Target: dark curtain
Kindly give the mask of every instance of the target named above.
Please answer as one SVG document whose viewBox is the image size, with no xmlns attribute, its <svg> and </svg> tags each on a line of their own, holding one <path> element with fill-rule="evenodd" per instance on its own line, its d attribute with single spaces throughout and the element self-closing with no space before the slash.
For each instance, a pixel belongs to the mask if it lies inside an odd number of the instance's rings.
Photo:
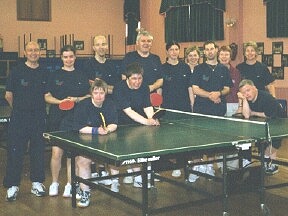
<svg viewBox="0 0 288 216">
<path fill-rule="evenodd" d="M 225 11 L 225 0 L 163 0 L 161 1 L 160 10 L 160 14 L 166 13 L 167 12 L 171 9 L 175 7 L 179 7 L 191 5 L 202 4 L 208 4 L 212 7 L 219 10 Z"/>
<path fill-rule="evenodd" d="M 160 9 L 160 13 L 165 15 L 165 40 L 166 42 L 174 40 L 180 42 L 200 41 L 213 40 L 224 40 L 223 12 L 225 11 L 225 0 L 162 0 Z"/>
<path fill-rule="evenodd" d="M 189 41 L 197 41 L 218 40 L 223 40 L 224 38 L 223 12 L 224 11 L 218 10 L 216 10 L 212 7 L 210 7 L 205 4 L 198 4 L 200 5 L 195 5 L 191 6 L 190 17 L 190 34 Z"/>
<path fill-rule="evenodd" d="M 140 20 L 140 0 L 125 0 L 124 3 L 124 19 L 128 27 L 127 45 L 130 45 L 135 44 L 136 40 L 137 33 L 136 31 L 138 24 L 138 23 Z"/>
<path fill-rule="evenodd" d="M 165 38 L 170 40 L 166 40 L 168 41 L 176 41 L 180 42 L 185 41 L 189 41 L 189 32 L 190 34 L 189 27 L 189 7 L 177 7 L 172 10 L 171 10 L 166 14 L 165 23 Z"/>
<path fill-rule="evenodd" d="M 266 17 L 267 33 L 267 37 L 271 38 L 280 37 L 288 37 L 288 24 L 287 26 L 288 20 L 288 1 L 286 0 L 267 0 L 266 3 Z"/>
</svg>

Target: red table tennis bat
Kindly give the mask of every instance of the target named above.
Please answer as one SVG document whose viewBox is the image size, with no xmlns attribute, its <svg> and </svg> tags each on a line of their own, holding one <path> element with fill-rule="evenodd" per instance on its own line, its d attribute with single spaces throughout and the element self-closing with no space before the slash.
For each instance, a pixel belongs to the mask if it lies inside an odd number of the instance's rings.
<svg viewBox="0 0 288 216">
<path fill-rule="evenodd" d="M 59 109 L 64 110 L 69 110 L 73 109 L 73 108 L 75 104 L 73 101 L 69 100 L 66 100 L 62 102 L 59 104 Z"/>
<path fill-rule="evenodd" d="M 155 107 L 156 105 L 156 107 L 160 107 L 163 102 L 163 98 L 162 95 L 161 95 L 157 93 L 151 93 L 150 96 L 151 105 Z"/>
</svg>

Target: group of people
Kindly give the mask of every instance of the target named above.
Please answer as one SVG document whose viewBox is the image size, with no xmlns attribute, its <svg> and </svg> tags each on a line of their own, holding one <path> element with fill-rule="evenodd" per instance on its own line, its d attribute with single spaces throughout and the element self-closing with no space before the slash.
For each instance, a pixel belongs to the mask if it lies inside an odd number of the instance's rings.
<svg viewBox="0 0 288 216">
<path fill-rule="evenodd" d="M 7 190 L 6 201 L 15 201 L 18 194 L 24 157 L 29 143 L 30 164 L 31 168 L 30 177 L 32 184 L 31 193 L 40 197 L 45 195 L 45 188 L 43 184 L 45 177 L 44 160 L 45 142 L 42 135 L 44 131 L 75 130 L 85 134 L 104 136 L 115 131 L 118 125 L 135 123 L 152 126 L 160 126 L 159 120 L 153 118 L 154 110 L 150 101 L 150 94 L 156 92 L 163 95 L 163 102 L 162 107 L 182 111 L 221 116 L 230 116 L 235 113 L 241 113 L 246 119 L 252 116 L 265 117 L 281 117 L 282 110 L 275 98 L 274 79 L 264 65 L 257 61 L 257 44 L 250 42 L 245 45 L 245 56 L 246 60 L 235 68 L 230 64 L 231 58 L 231 50 L 229 46 L 224 46 L 220 48 L 212 41 L 205 42 L 203 47 L 206 61 L 199 65 L 200 53 L 197 47 L 190 47 L 185 50 L 185 61 L 179 60 L 180 46 L 178 42 L 170 42 L 166 44 L 167 60 L 163 65 L 158 55 L 150 53 L 154 37 L 147 31 L 140 28 L 136 40 L 136 50 L 126 54 L 123 60 L 121 71 L 121 76 L 117 74 L 111 60 L 105 58 L 108 46 L 105 36 L 99 35 L 94 37 L 93 49 L 95 53 L 94 58 L 89 59 L 82 69 L 75 68 L 76 52 L 73 46 L 65 45 L 61 50 L 62 68 L 48 75 L 38 62 L 40 55 L 40 49 L 38 44 L 32 41 L 27 43 L 24 51 L 26 62 L 15 67 L 9 75 L 6 88 L 6 98 L 12 108 L 8 134 L 7 159 L 6 172 L 3 183 Z M 58 180 L 61 167 L 61 161 L 65 152 L 57 146 L 52 146 L 51 166 L 52 182 L 49 188 L 49 196 L 57 196 L 59 192 L 59 184 Z M 76 174 L 83 178 L 91 178 L 91 164 L 96 162 L 84 156 L 78 156 L 76 160 Z M 90 187 L 81 183 L 77 193 L 78 207 L 87 207 L 90 202 Z M 136 187 L 142 187 L 142 179 L 141 175 L 133 176 L 141 168 L 137 166 L 131 166 L 126 170 L 133 175 L 124 178 L 123 183 L 131 183 Z M 101 183 L 111 186 L 111 191 L 119 192 L 119 179 L 112 177 L 120 172 L 116 167 L 110 166 L 111 179 L 105 180 Z M 67 157 L 67 183 L 64 188 L 63 197 L 71 197 L 71 160 Z M 213 164 L 195 166 L 193 169 L 214 175 Z M 58 105 L 62 102 L 67 100 L 72 101 L 76 104 L 72 110 L 61 110 Z M 110 174 L 103 165 L 99 163 L 99 171 L 96 176 L 106 176 Z M 275 159 L 276 151 L 266 151 L 265 156 L 271 160 Z M 270 169 L 274 172 L 279 168 L 269 162 L 267 166 L 267 173 Z M 193 174 L 189 174 L 189 181 L 193 182 L 198 178 Z M 181 175 L 180 170 L 174 170 L 172 175 L 176 177 Z M 49 104 L 48 117 L 46 111 L 46 104 Z M 213 159 L 213 155 L 209 155 L 208 160 Z"/>
</svg>

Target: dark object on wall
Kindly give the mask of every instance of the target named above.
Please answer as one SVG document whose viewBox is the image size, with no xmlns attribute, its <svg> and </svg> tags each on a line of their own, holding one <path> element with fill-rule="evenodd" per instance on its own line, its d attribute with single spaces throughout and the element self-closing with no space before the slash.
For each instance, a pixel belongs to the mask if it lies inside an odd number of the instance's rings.
<svg viewBox="0 0 288 216">
<path fill-rule="evenodd" d="M 273 55 L 262 55 L 262 63 L 263 63 L 268 67 L 272 67 L 273 65 Z"/>
<path fill-rule="evenodd" d="M 75 41 L 73 42 L 73 46 L 74 46 L 76 50 L 84 50 L 84 41 Z"/>
<path fill-rule="evenodd" d="M 56 56 L 56 51 L 54 50 L 47 50 L 46 53 L 46 57 L 49 58 L 55 58 Z"/>
<path fill-rule="evenodd" d="M 231 55 L 231 59 L 232 61 L 236 59 L 237 54 L 238 50 L 238 45 L 236 43 L 232 43 L 229 45 L 232 51 Z"/>
<path fill-rule="evenodd" d="M 282 67 L 272 67 L 272 76 L 276 79 L 284 80 L 284 68 Z"/>
<path fill-rule="evenodd" d="M 258 55 L 263 55 L 264 53 L 264 42 L 257 42 L 256 45 L 257 43 L 257 47 Z"/>
<path fill-rule="evenodd" d="M 51 21 L 51 0 L 40 0 L 42 1 L 36 0 L 17 0 L 17 20 L 32 21 Z"/>
<path fill-rule="evenodd" d="M 41 50 L 47 50 L 47 39 L 38 39 L 37 42 L 39 45 Z"/>
<path fill-rule="evenodd" d="M 136 38 L 137 34 L 136 29 L 140 20 L 140 0 L 125 0 L 124 3 L 124 20 L 127 26 L 126 39 L 126 45 L 131 45 L 136 43 Z"/>
<path fill-rule="evenodd" d="M 283 42 L 272 42 L 272 53 L 275 54 L 282 54 L 283 52 Z"/>
</svg>

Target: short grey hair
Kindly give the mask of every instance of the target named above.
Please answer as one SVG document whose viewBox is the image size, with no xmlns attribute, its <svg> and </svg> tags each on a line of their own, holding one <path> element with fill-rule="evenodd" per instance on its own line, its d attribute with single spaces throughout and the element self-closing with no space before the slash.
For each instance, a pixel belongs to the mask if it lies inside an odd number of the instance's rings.
<svg viewBox="0 0 288 216">
<path fill-rule="evenodd" d="M 136 30 L 138 33 L 136 39 L 136 41 L 139 41 L 142 35 L 143 36 L 148 36 L 152 41 L 153 39 L 153 37 L 151 33 L 147 31 L 143 28 L 138 29 L 140 28 L 136 29 Z"/>
<path fill-rule="evenodd" d="M 242 80 L 239 84 L 239 89 L 246 85 L 255 86 L 254 82 L 253 81 L 248 79 L 246 79 Z"/>
</svg>

